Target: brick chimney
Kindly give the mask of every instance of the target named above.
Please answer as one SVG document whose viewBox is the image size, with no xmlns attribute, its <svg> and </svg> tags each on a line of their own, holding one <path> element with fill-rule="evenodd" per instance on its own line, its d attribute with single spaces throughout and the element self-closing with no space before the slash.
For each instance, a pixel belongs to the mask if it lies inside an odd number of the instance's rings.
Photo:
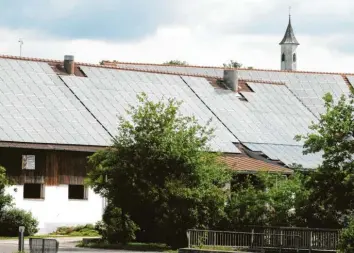
<svg viewBox="0 0 354 253">
<path fill-rule="evenodd" d="M 75 66 L 74 57 L 73 55 L 65 55 L 64 58 L 64 68 L 68 74 L 73 75 L 74 73 Z"/>
<path fill-rule="evenodd" d="M 224 69 L 224 76 L 223 74 L 224 83 L 232 90 L 236 92 L 237 92 L 238 88 L 238 75 L 237 70 L 233 69 Z"/>
</svg>

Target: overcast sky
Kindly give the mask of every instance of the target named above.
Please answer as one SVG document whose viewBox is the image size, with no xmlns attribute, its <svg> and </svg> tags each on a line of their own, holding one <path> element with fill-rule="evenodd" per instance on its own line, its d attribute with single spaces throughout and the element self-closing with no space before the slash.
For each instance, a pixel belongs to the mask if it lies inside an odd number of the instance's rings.
<svg viewBox="0 0 354 253">
<path fill-rule="evenodd" d="M 173 59 L 186 60 L 189 64 L 219 66 L 232 59 L 256 68 L 280 69 L 280 42 L 285 32 L 288 21 L 289 6 L 291 6 L 292 22 L 296 37 L 300 44 L 298 48 L 298 70 L 354 72 L 354 0 L 171 0 L 0 0 L 0 54 L 19 55 L 19 38 L 23 38 L 23 56 L 56 59 L 63 59 L 64 54 L 73 54 L 76 61 L 96 63 L 104 59 L 131 62 L 141 62 L 160 63 Z"/>
</svg>

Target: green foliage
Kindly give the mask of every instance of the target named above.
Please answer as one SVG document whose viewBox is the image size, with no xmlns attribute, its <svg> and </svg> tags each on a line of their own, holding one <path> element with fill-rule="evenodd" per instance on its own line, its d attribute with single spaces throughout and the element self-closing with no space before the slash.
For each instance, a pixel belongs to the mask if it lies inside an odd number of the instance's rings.
<svg viewBox="0 0 354 253">
<path fill-rule="evenodd" d="M 227 194 L 223 188 L 230 179 L 229 170 L 217 161 L 219 154 L 211 154 L 207 143 L 213 136 L 213 130 L 208 126 L 200 126 L 195 118 L 182 116 L 179 112 L 180 103 L 172 99 L 155 103 L 150 101 L 144 94 L 138 97 L 140 104 L 136 107 L 131 107 L 128 112 L 131 120 L 121 119 L 118 129 L 119 135 L 114 138 L 114 142 L 111 148 L 96 153 L 89 159 L 94 168 L 90 173 L 88 182 L 96 192 L 108 198 L 111 204 L 121 209 L 123 219 L 128 215 L 141 229 L 137 234 L 139 240 L 160 242 L 175 246 L 180 245 L 185 245 L 186 241 L 185 231 L 190 228 L 203 228 L 212 227 L 224 217 L 224 204 L 227 199 Z"/>
<path fill-rule="evenodd" d="M 102 239 L 112 244 L 117 244 L 123 242 L 127 242 L 136 240 L 136 232 L 140 229 L 130 218 L 126 213 L 124 218 L 122 218 L 122 209 L 115 207 L 110 204 L 106 208 L 103 217 L 103 221 L 97 222 L 95 228 L 99 233 L 102 237 Z M 125 223 L 123 227 L 123 222 Z"/>
<path fill-rule="evenodd" d="M 5 236 L 17 236 L 18 234 L 18 230 L 19 226 L 25 226 L 25 236 L 32 235 L 33 235 L 38 232 L 38 221 L 32 216 L 31 212 L 28 212 L 20 209 L 14 208 L 10 208 L 12 209 L 6 209 L 2 211 L 0 219 L 0 235 Z"/>
<path fill-rule="evenodd" d="M 229 63 L 225 63 L 222 65 L 226 68 L 242 68 L 243 65 L 240 63 L 236 61 L 230 60 L 230 61 Z"/>
<path fill-rule="evenodd" d="M 354 252 L 354 219 L 351 219 L 347 227 L 342 230 L 339 241 L 338 249 L 340 253 L 350 253 Z"/>
<path fill-rule="evenodd" d="M 59 227 L 52 233 L 49 235 L 77 236 L 98 236 L 99 234 L 94 225 L 90 224 L 85 224 L 87 225 L 69 226 L 65 226 Z"/>
<path fill-rule="evenodd" d="M 186 66 L 190 65 L 185 61 L 175 60 L 172 60 L 165 62 L 162 64 L 171 65 L 177 65 L 182 66 Z"/>
<path fill-rule="evenodd" d="M 6 169 L 0 166 L 0 215 L 1 217 L 2 210 L 6 207 L 8 207 L 12 205 L 12 197 L 9 195 L 5 194 L 5 189 L 10 183 L 6 176 Z"/>
<path fill-rule="evenodd" d="M 7 177 L 5 168 L 0 166 L 0 236 L 18 236 L 18 226 L 24 226 L 26 227 L 25 231 L 25 235 L 32 235 L 38 232 L 37 225 L 38 227 L 38 221 L 33 217 L 31 213 L 17 208 L 13 208 L 12 197 L 5 193 L 5 188 L 11 184 Z"/>
<path fill-rule="evenodd" d="M 237 179 L 237 173 L 235 176 L 233 182 L 231 199 L 226 208 L 228 219 L 223 225 L 231 229 L 236 229 L 245 225 L 280 226 L 289 226 L 294 225 L 299 222 L 296 211 L 300 200 L 308 198 L 308 192 L 302 189 L 303 176 L 298 172 L 288 178 L 284 177 L 283 175 L 277 174 L 260 173 L 256 175 L 243 175 Z"/>
<path fill-rule="evenodd" d="M 311 126 L 312 133 L 305 136 L 297 136 L 298 140 L 305 140 L 305 153 L 312 153 L 323 152 L 323 161 L 317 170 L 310 174 L 309 180 L 307 181 L 306 186 L 311 192 L 307 201 L 303 203 L 302 215 L 310 226 L 339 228 L 343 226 L 345 221 L 351 214 L 354 209 L 354 162 L 353 158 L 354 148 L 354 123 L 353 119 L 354 111 L 354 100 L 352 95 L 348 98 L 342 96 L 338 103 L 334 103 L 331 95 L 327 93 L 324 97 L 326 108 L 325 113 L 321 115 L 318 123 Z"/>
<path fill-rule="evenodd" d="M 242 68 L 253 69 L 253 67 L 251 66 L 247 67 L 240 63 L 236 61 L 230 60 L 230 62 L 226 63 L 223 64 L 223 67 L 226 68 Z"/>
</svg>

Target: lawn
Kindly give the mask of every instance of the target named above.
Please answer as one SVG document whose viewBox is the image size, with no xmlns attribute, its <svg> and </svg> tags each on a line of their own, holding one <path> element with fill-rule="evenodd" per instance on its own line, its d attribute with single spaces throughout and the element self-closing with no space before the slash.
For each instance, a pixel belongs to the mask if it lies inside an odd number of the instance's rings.
<svg viewBox="0 0 354 253">
<path fill-rule="evenodd" d="M 82 225 L 71 227 L 58 227 L 57 230 L 51 233 L 46 235 L 42 235 L 26 236 L 25 239 L 32 238 L 49 238 L 70 237 L 100 237 L 100 236 L 97 230 L 95 230 L 94 226 L 90 224 L 86 224 L 88 225 Z M 1 237 L 0 235 L 0 240 L 6 240 L 15 239 L 19 238 L 17 236 L 13 237 Z"/>
<path fill-rule="evenodd" d="M 121 244 L 109 244 L 105 242 L 92 242 L 85 244 L 82 242 L 77 245 L 77 247 L 95 248 L 100 249 L 117 249 L 133 251 L 142 251 L 173 252 L 178 252 L 171 249 L 171 248 L 164 244 L 152 243 L 141 243 L 135 242 L 129 243 L 125 245 Z"/>
</svg>

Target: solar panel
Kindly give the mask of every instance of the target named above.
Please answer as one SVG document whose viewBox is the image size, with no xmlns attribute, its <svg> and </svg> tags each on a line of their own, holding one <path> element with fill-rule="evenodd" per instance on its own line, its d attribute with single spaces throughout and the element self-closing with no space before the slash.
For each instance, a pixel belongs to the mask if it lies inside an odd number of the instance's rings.
<svg viewBox="0 0 354 253">
<path fill-rule="evenodd" d="M 107 145 L 109 142 L 109 135 L 95 120 L 75 97 L 49 66 L 45 67 L 46 63 L 39 63 L 42 67 L 40 73 L 35 62 L 29 62 L 6 59 L 0 59 L 0 77 L 9 76 L 17 80 L 18 76 L 14 73 L 27 73 L 25 82 L 17 81 L 10 84 L 5 78 L 1 78 L 0 83 L 0 99 L 1 103 L 0 116 L 5 123 L 2 127 L 1 141 L 27 142 L 38 143 L 65 144 L 88 145 Z M 86 126 L 94 126 L 94 131 L 88 131 Z M 76 140 L 75 136 L 79 136 L 80 142 Z M 15 68 L 17 72 L 13 72 Z"/>
<path fill-rule="evenodd" d="M 245 146 L 251 150 L 257 152 L 262 152 L 268 157 L 273 160 L 279 160 L 283 162 L 288 166 L 294 164 L 300 164 L 307 169 L 311 169 L 315 168 L 320 165 L 323 159 L 322 156 L 322 152 L 311 154 L 303 155 L 303 146 L 276 145 L 266 144 L 244 143 Z"/>
<path fill-rule="evenodd" d="M 332 94 L 335 98 L 335 103 L 341 95 L 344 94 L 347 96 L 350 92 L 348 87 L 345 82 L 342 76 L 338 75 L 305 73 L 300 73 L 294 72 L 290 73 L 266 71 L 243 70 L 239 70 L 240 76 L 244 76 L 251 75 L 251 79 L 258 80 L 262 80 L 272 82 L 281 80 L 285 82 L 286 85 L 293 93 L 314 115 L 318 116 L 324 109 L 324 103 L 322 97 L 328 92 Z M 309 97 L 315 97 L 318 99 L 315 104 L 313 101 L 315 100 L 307 99 Z M 306 96 L 303 92 L 311 93 L 311 96 Z M 348 79 L 354 81 L 349 75 Z M 276 76 L 279 75 L 279 78 Z"/>
<path fill-rule="evenodd" d="M 266 143 L 295 145 L 300 144 L 293 139 L 298 134 L 304 134 L 308 132 L 308 127 L 312 122 L 317 120 L 303 105 L 299 100 L 294 97 L 287 87 L 283 85 L 276 85 L 253 83 L 247 83 L 255 92 L 242 92 L 242 94 L 249 102 L 242 101 L 236 98 L 235 93 L 227 90 L 218 93 L 214 90 L 204 89 L 205 90 L 195 89 L 195 86 L 210 86 L 206 80 L 202 78 L 190 77 L 182 77 L 203 101 L 233 133 L 241 142 L 262 142 Z M 227 110 L 228 114 L 222 113 Z"/>
<path fill-rule="evenodd" d="M 227 129 L 198 98 L 179 76 L 119 70 L 115 70 L 101 69 L 99 74 L 90 67 L 80 67 L 89 78 L 83 78 L 72 76 L 63 76 L 62 78 L 65 82 L 85 105 L 105 127 L 113 135 L 117 134 L 117 125 L 115 121 L 109 119 L 116 119 L 118 114 L 120 116 L 124 114 L 122 110 L 127 109 L 128 105 L 137 105 L 137 100 L 136 95 L 143 92 L 147 93 L 150 99 L 157 101 L 174 97 L 178 100 L 182 100 L 181 111 L 185 114 L 194 115 L 200 124 L 205 125 L 210 118 L 216 129 L 215 135 L 215 141 L 210 144 L 213 151 L 229 152 L 236 153 L 240 152 L 233 143 L 238 141 Z M 86 99 L 86 94 L 90 94 L 90 98 Z M 98 77 L 102 74 L 102 78 Z"/>
</svg>

